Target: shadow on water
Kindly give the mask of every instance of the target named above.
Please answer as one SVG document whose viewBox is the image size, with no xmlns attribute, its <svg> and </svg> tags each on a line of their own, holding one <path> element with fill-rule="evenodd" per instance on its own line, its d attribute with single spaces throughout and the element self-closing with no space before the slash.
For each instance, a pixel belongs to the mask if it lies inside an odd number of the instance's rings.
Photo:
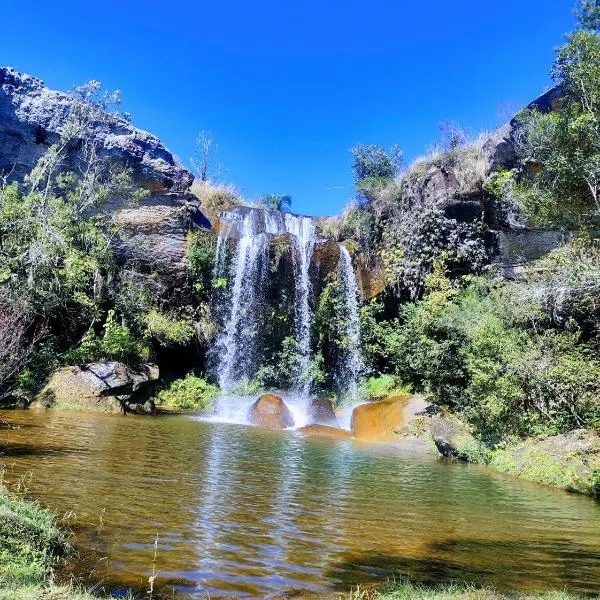
<svg viewBox="0 0 600 600">
<path fill-rule="evenodd" d="M 24 443 L 14 444 L 10 443 L 6 445 L 0 444 L 0 459 L 31 456 L 34 457 L 40 457 L 52 455 L 57 456 L 66 456 L 75 453 L 82 453 L 86 451 L 84 449 L 72 447 L 41 447 L 30 444 L 22 444 Z"/>
<path fill-rule="evenodd" d="M 369 583 L 373 584 L 396 579 L 404 579 L 427 586 L 453 582 L 476 583 L 480 586 L 506 590 L 548 591 L 565 589 L 596 598 L 600 590 L 600 585 L 591 586 L 590 581 L 600 574 L 600 553 L 575 545 L 569 539 L 558 539 L 542 544 L 537 540 L 501 541 L 462 539 L 449 539 L 431 544 L 420 552 L 421 556 L 393 555 L 382 553 L 359 553 L 349 552 L 342 555 L 326 574 L 327 578 L 335 582 L 337 592 L 345 592 L 359 584 Z M 537 564 L 539 571 L 533 575 L 529 570 L 530 582 L 528 586 L 523 583 L 528 574 L 528 568 L 523 565 Z M 552 567 L 545 565 L 543 561 L 551 561 Z"/>
</svg>

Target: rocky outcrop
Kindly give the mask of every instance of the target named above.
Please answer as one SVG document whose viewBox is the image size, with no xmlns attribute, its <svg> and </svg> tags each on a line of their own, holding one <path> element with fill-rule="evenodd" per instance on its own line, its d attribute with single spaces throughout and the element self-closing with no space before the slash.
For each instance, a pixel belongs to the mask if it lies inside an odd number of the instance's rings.
<svg viewBox="0 0 600 600">
<path fill-rule="evenodd" d="M 121 226 L 120 242 L 115 246 L 122 259 L 131 259 L 151 266 L 159 262 L 176 271 L 183 269 L 186 250 L 186 233 L 193 225 L 210 226 L 208 220 L 202 215 L 195 197 L 189 192 L 194 177 L 154 135 L 133 126 L 124 119 L 114 116 L 107 120 L 93 124 L 91 134 L 99 157 L 127 167 L 136 186 L 148 190 L 149 194 L 134 208 L 125 209 L 117 218 Z M 38 160 L 50 146 L 58 141 L 72 105 L 72 95 L 51 90 L 38 78 L 5 67 L 0 69 L 0 176 L 5 176 L 8 181 L 23 181 Z M 62 169 L 76 171 L 78 158 L 75 151 L 65 157 Z M 112 199 L 111 208 L 117 211 L 123 208 L 118 199 Z"/>
<path fill-rule="evenodd" d="M 294 420 L 292 414 L 281 397 L 273 394 L 262 394 L 251 406 L 248 413 L 248 421 L 252 424 L 261 427 L 271 429 L 285 429 L 294 426 Z"/>
<path fill-rule="evenodd" d="M 326 398 L 317 398 L 309 400 L 308 413 L 309 423 L 316 424 L 327 425 L 337 427 L 339 424 L 333 408 L 332 402 Z"/>
<path fill-rule="evenodd" d="M 452 458 L 474 462 L 485 462 L 482 458 L 485 453 L 483 445 L 471 434 L 466 425 L 453 417 L 440 415 L 435 415 L 429 421 L 429 428 L 434 442 L 439 452 L 445 457 Z"/>
<path fill-rule="evenodd" d="M 142 365 L 136 368 L 130 367 L 118 362 L 107 362 L 65 367 L 54 372 L 31 406 L 43 408 L 59 408 L 77 410 L 90 410 L 104 412 L 125 412 L 148 413 L 154 412 L 154 406 L 143 393 L 159 377 L 158 366 L 150 364 Z"/>
<path fill-rule="evenodd" d="M 544 439 L 532 439 L 517 445 L 494 451 L 491 456 L 490 466 L 499 471 L 535 482 L 589 495 L 594 495 L 600 498 L 600 435 L 596 432 L 580 429 L 563 434 L 551 436 Z"/>
</svg>

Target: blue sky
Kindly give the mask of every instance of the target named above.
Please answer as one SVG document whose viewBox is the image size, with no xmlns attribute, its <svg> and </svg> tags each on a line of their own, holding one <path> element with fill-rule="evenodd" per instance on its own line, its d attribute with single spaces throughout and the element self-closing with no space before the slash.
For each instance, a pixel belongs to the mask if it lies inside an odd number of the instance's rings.
<svg viewBox="0 0 600 600">
<path fill-rule="evenodd" d="M 573 0 L 471 0 L 406 2 L 401 0 L 260 1 L 110 0 L 89 3 L 82 0 L 4 0 L 0 63 L 41 77 L 50 87 L 67 90 L 89 79 L 99 79 L 108 89 L 121 89 L 124 109 L 132 113 L 134 124 L 157 135 L 188 166 L 198 130 L 210 130 L 219 145 L 219 161 L 225 169 L 223 179 L 233 183 L 250 199 L 264 193 L 291 193 L 295 212 L 323 215 L 337 213 L 352 196 L 350 148 L 357 143 L 399 144 L 409 159 L 417 156 L 437 137 L 439 121 L 456 120 L 473 131 L 495 128 L 507 106 L 520 107 L 547 88 L 554 48 L 562 42 L 562 34 L 573 27 Z"/>
</svg>

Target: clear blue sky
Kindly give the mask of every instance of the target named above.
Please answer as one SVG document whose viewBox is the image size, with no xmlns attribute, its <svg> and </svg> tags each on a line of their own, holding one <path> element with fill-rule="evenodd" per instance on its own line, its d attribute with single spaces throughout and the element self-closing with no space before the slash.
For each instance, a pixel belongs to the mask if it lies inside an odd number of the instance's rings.
<svg viewBox="0 0 600 600">
<path fill-rule="evenodd" d="M 332 214 L 340 210 L 352 196 L 350 148 L 358 142 L 401 145 L 409 159 L 417 156 L 437 137 L 437 123 L 454 119 L 474 131 L 497 127 L 501 105 L 522 106 L 548 87 L 554 48 L 562 42 L 562 34 L 573 27 L 573 0 L 420 0 L 320 0 L 296 1 L 108 0 L 87 2 L 82 0 L 5 0 L 2 4 L 2 33 L 0 37 L 0 63 L 41 77 L 50 87 L 67 90 L 89 79 L 99 79 L 108 89 L 121 89 L 124 109 L 133 114 L 133 123 L 156 134 L 187 165 L 194 152 L 194 140 L 199 129 L 211 130 L 220 147 L 219 159 L 226 170 L 224 178 L 233 183 L 250 199 L 264 193 L 289 193 L 294 197 L 293 211 L 309 214 Z"/>
</svg>

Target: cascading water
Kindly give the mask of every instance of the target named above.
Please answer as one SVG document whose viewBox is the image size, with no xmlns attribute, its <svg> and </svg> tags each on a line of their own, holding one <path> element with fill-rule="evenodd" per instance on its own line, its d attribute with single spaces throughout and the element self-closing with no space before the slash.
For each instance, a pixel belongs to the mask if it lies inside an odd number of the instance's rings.
<svg viewBox="0 0 600 600">
<path fill-rule="evenodd" d="M 357 285 L 350 254 L 346 248 L 340 244 L 340 268 L 343 297 L 344 301 L 347 345 L 347 355 L 342 363 L 338 376 L 345 396 L 349 399 L 354 401 L 358 400 L 359 392 L 359 379 L 362 368 L 362 358 L 360 348 L 360 327 L 357 294 Z"/>
<path fill-rule="evenodd" d="M 217 341 L 219 359 L 218 380 L 222 394 L 231 394 L 238 384 L 250 378 L 255 364 L 260 322 L 262 298 L 266 281 L 268 262 L 268 237 L 260 226 L 259 216 L 255 210 L 242 215 L 227 213 L 228 218 L 222 218 L 222 227 L 218 242 L 215 269 L 215 278 L 223 275 L 226 238 L 235 230 L 239 236 L 231 269 L 231 279 L 230 312 L 224 329 Z"/>
<path fill-rule="evenodd" d="M 264 310 L 264 298 L 268 272 L 269 236 L 290 234 L 293 246 L 295 289 L 295 304 L 294 327 L 297 344 L 297 368 L 298 394 L 307 395 L 310 389 L 310 333 L 312 318 L 310 303 L 311 288 L 309 272 L 315 241 L 315 227 L 312 219 L 278 211 L 249 208 L 238 208 L 221 214 L 221 228 L 218 240 L 213 277 L 216 282 L 229 280 L 228 293 L 218 293 L 218 300 L 222 306 L 216 311 L 222 315 L 224 327 L 213 349 L 213 355 L 216 359 L 216 372 L 221 390 L 221 406 L 217 407 L 220 412 L 227 410 L 231 416 L 232 407 L 225 409 L 223 399 L 231 396 L 255 373 L 259 351 L 260 332 Z M 229 239 L 236 239 L 236 246 L 228 277 L 226 271 L 226 251 Z M 235 415 L 240 411 L 234 408 Z"/>
<path fill-rule="evenodd" d="M 310 331 L 312 320 L 312 316 L 310 308 L 310 296 L 311 292 L 309 270 L 315 242 L 315 228 L 312 219 L 304 217 L 299 218 L 286 215 L 286 226 L 293 237 L 295 249 L 294 258 L 296 276 L 295 281 L 296 298 L 295 307 L 295 324 L 298 358 L 298 391 L 304 395 L 308 394 L 311 386 L 310 361 Z"/>
</svg>

